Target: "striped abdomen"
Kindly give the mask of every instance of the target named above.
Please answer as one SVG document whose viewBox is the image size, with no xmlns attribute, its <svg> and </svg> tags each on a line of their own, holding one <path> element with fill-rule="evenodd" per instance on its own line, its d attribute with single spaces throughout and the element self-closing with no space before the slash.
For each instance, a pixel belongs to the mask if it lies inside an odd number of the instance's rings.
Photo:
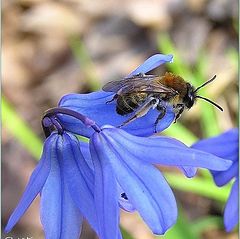
<svg viewBox="0 0 240 239">
<path fill-rule="evenodd" d="M 116 110 L 118 114 L 123 115 L 124 115 L 128 114 L 132 112 L 136 109 L 141 105 L 143 104 L 147 97 L 147 94 L 145 93 L 131 93 L 133 94 L 128 94 L 118 95 L 117 102 Z"/>
</svg>

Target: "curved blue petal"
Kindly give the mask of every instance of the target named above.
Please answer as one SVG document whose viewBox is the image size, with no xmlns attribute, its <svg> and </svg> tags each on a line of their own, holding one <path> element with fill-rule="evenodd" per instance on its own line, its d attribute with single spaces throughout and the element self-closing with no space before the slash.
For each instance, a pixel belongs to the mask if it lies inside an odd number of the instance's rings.
<svg viewBox="0 0 240 239">
<path fill-rule="evenodd" d="M 214 180 L 217 186 L 222 186 L 229 182 L 230 180 L 238 175 L 238 155 L 239 150 L 238 135 L 238 129 L 235 128 L 230 130 L 215 137 L 210 138 L 201 140 L 196 143 L 192 145 L 192 148 L 202 150 L 213 154 L 219 157 L 221 157 L 233 161 L 233 163 L 231 167 L 227 170 L 220 172 L 216 172 L 218 171 L 211 170 Z"/>
<path fill-rule="evenodd" d="M 184 173 L 186 177 L 191 178 L 195 176 L 197 172 L 197 168 L 193 167 L 185 166 L 179 166 L 180 170 Z M 165 136 L 164 139 L 165 141 L 170 143 L 171 144 L 175 144 L 177 146 L 183 147 L 187 147 L 186 145 L 179 141 L 173 138 Z"/>
<path fill-rule="evenodd" d="M 177 208 L 175 199 L 171 190 L 161 173 L 153 166 L 130 155 L 125 153 L 123 154 L 113 143 L 114 139 L 103 133 L 99 137 L 99 141 L 98 153 L 101 149 L 102 158 L 110 164 L 118 182 L 135 208 L 136 208 L 144 220 L 155 234 L 162 234 L 175 223 L 177 216 Z"/>
<path fill-rule="evenodd" d="M 5 228 L 6 233 L 8 233 L 22 216 L 28 208 L 32 202 L 41 190 L 45 183 L 50 171 L 51 163 L 50 159 L 53 149 L 53 145 L 55 144 L 56 140 L 56 134 L 52 134 L 49 138 L 47 138 L 44 144 L 42 157 L 41 158 L 38 164 L 32 174 L 20 201 L 10 217 L 7 224 Z"/>
<path fill-rule="evenodd" d="M 164 234 L 171 226 L 175 224 L 177 217 L 177 207 L 175 199 L 173 194 L 170 188 L 164 178 L 159 171 L 152 165 L 140 162 L 132 157 L 129 161 L 124 168 L 115 169 L 117 179 L 125 191 L 133 205 L 146 223 L 151 229 L 154 234 Z M 121 170 L 126 170 L 125 172 Z"/>
<path fill-rule="evenodd" d="M 117 114 L 116 109 L 116 102 L 112 102 L 108 104 L 106 102 L 112 99 L 113 96 L 114 95 L 100 91 L 87 94 L 72 94 L 66 95 L 60 100 L 59 106 L 71 109 L 85 115 L 93 120 L 100 126 L 107 124 L 110 124 L 114 126 L 118 126 L 128 119 L 131 115 L 124 116 Z M 146 115 L 121 128 L 132 134 L 140 136 L 147 136 L 151 135 L 155 132 L 155 128 L 154 124 L 159 114 L 159 112 L 155 109 L 149 111 Z M 80 122 L 72 117 L 59 115 L 61 122 L 67 130 L 84 136 L 89 137 L 93 134 L 93 129 L 85 126 Z M 173 122 L 175 115 L 173 112 L 171 107 L 169 107 L 163 119 L 158 123 L 157 127 L 157 131 L 159 132 L 167 128 Z"/>
<path fill-rule="evenodd" d="M 239 167 L 238 162 L 234 162 L 230 168 L 224 171 L 211 171 L 211 172 L 213 176 L 214 181 L 217 186 L 222 186 L 226 184 L 235 177 L 237 176 L 239 171 Z"/>
<path fill-rule="evenodd" d="M 213 154 L 219 157 L 229 159 L 235 161 L 239 160 L 238 159 L 238 152 L 239 148 L 238 141 L 238 129 L 234 128 L 218 136 L 206 139 L 201 140 L 191 146 L 192 148 L 202 150 Z"/>
<path fill-rule="evenodd" d="M 228 199 L 227 203 L 225 207 L 224 214 L 224 224 L 227 232 L 230 232 L 237 224 L 239 220 L 239 212 L 238 208 L 239 202 L 239 179 L 237 178 L 233 185 L 232 189 L 231 190 L 230 195 Z"/>
<path fill-rule="evenodd" d="M 61 164 L 63 159 L 61 154 L 63 145 L 62 135 L 61 137 L 59 134 L 57 142 L 51 155 L 51 168 L 50 173 L 44 186 L 41 193 L 41 205 L 40 210 L 41 220 L 44 230 L 46 239 L 68 239 L 70 234 L 72 239 L 78 239 L 80 235 L 82 222 L 83 218 L 78 209 L 74 203 L 71 197 L 66 183 L 66 179 L 64 176 L 63 167 Z"/>
<path fill-rule="evenodd" d="M 184 166 L 199 167 L 217 170 L 226 170 L 231 166 L 232 162 L 215 156 L 211 154 L 198 150 L 192 149 L 183 144 L 179 142 L 179 145 L 177 145 L 174 139 L 172 144 L 170 138 L 166 138 L 163 136 L 158 136 L 146 138 L 142 137 L 133 136 L 122 130 L 111 126 L 106 126 L 102 128 L 105 134 L 114 139 L 112 143 L 114 147 L 118 149 L 121 154 L 130 154 L 139 159 L 146 162 L 156 164 L 160 164 L 172 166 Z"/>
<path fill-rule="evenodd" d="M 225 208 L 224 213 L 224 223 L 227 232 L 231 231 L 235 227 L 239 220 L 238 215 L 238 197 L 239 179 L 238 181 L 239 168 L 238 164 L 239 158 L 238 149 L 239 145 L 238 138 L 239 138 L 238 134 L 238 130 L 239 129 L 235 128 L 230 130 L 215 137 L 210 138 L 201 140 L 194 144 L 192 147 L 198 149 L 208 152 L 223 158 L 231 160 L 233 163 L 231 167 L 227 170 L 218 172 L 211 170 L 214 180 L 217 186 L 222 186 L 226 184 L 235 177 L 237 178 L 233 186 Z"/>
<path fill-rule="evenodd" d="M 92 170 L 88 166 L 81 152 L 79 147 L 79 143 L 76 137 L 72 135 L 65 133 L 63 136 L 63 142 L 62 153 L 63 165 L 64 171 L 63 171 L 70 194 L 74 202 L 77 206 L 83 215 L 95 231 L 98 232 L 97 221 L 96 214 L 94 206 L 94 199 L 93 195 L 94 187 L 94 175 Z"/>
<path fill-rule="evenodd" d="M 186 167 L 182 166 L 179 166 L 179 167 L 185 175 L 186 177 L 191 178 L 195 176 L 197 172 L 197 168 L 193 167 L 189 167 L 185 166 Z"/>
<path fill-rule="evenodd" d="M 160 54 L 156 54 L 150 57 L 142 64 L 138 67 L 131 73 L 127 76 L 132 76 L 141 73 L 146 73 L 156 68 L 165 63 L 170 62 L 170 63 L 173 62 L 173 56 L 172 54 L 166 55 Z"/>
<path fill-rule="evenodd" d="M 95 180 L 95 188 L 94 193 L 95 201 L 95 205 L 99 226 L 99 235 L 101 239 L 114 239 L 119 238 L 119 227 L 118 229 L 119 221 L 119 212 L 117 192 L 117 184 L 115 176 L 114 176 L 112 168 L 108 161 L 109 160 L 105 156 L 104 148 L 102 146 L 102 140 L 98 134 L 94 134 L 90 141 L 90 150 L 93 160 L 94 164 Z"/>
</svg>

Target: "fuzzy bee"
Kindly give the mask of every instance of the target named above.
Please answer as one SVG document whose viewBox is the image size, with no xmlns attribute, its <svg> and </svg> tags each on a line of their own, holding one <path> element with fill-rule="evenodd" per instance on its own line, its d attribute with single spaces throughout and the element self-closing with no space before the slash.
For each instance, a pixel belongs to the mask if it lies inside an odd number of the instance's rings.
<svg viewBox="0 0 240 239">
<path fill-rule="evenodd" d="M 120 115 L 126 115 L 134 112 L 133 116 L 121 124 L 120 127 L 124 126 L 137 119 L 147 114 L 150 109 L 158 109 L 159 114 L 154 124 L 156 129 L 158 122 L 163 118 L 166 113 L 166 105 L 168 104 L 172 106 L 175 114 L 175 123 L 185 109 L 190 109 L 194 104 L 197 98 L 202 99 L 212 104 L 220 110 L 223 111 L 221 107 L 211 100 L 201 96 L 197 95 L 198 90 L 213 81 L 216 77 L 216 75 L 200 86 L 195 89 L 191 84 L 187 82 L 181 77 L 172 73 L 167 72 L 163 76 L 139 74 L 119 80 L 110 82 L 103 86 L 103 90 L 106 92 L 112 92 L 116 93 L 113 98 L 106 103 L 109 103 L 116 100 L 116 112 Z"/>
</svg>

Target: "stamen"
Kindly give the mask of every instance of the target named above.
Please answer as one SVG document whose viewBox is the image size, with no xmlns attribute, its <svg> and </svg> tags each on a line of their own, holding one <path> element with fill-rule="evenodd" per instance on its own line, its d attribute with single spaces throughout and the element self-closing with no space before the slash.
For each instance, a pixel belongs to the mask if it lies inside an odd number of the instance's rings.
<svg viewBox="0 0 240 239">
<path fill-rule="evenodd" d="M 59 134 L 61 134 L 62 135 L 64 130 L 62 126 L 57 118 L 52 116 L 53 117 L 44 117 L 42 120 L 42 126 L 44 133 L 47 139 L 47 137 L 49 137 L 52 131 L 57 130 Z"/>
<path fill-rule="evenodd" d="M 49 117 L 45 117 L 43 118 L 41 124 L 42 122 L 42 127 L 46 138 L 50 136 L 50 135 L 53 130 L 54 129 L 50 129 L 54 127 L 53 123 Z"/>
<path fill-rule="evenodd" d="M 57 118 L 53 117 L 51 117 L 51 120 L 54 125 L 58 131 L 59 134 L 62 135 L 64 130 L 62 126 L 59 122 Z"/>
</svg>

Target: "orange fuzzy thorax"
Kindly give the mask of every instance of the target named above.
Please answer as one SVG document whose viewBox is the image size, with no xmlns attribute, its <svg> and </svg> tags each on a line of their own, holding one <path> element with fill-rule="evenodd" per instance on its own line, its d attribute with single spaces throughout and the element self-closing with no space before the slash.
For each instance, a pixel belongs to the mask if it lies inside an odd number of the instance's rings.
<svg viewBox="0 0 240 239">
<path fill-rule="evenodd" d="M 163 76 L 161 80 L 164 85 L 171 88 L 175 90 L 179 93 L 180 97 L 184 97 L 186 95 L 187 91 L 187 87 L 186 83 L 182 77 L 172 74 L 174 73 L 166 72 L 164 76 Z"/>
</svg>

